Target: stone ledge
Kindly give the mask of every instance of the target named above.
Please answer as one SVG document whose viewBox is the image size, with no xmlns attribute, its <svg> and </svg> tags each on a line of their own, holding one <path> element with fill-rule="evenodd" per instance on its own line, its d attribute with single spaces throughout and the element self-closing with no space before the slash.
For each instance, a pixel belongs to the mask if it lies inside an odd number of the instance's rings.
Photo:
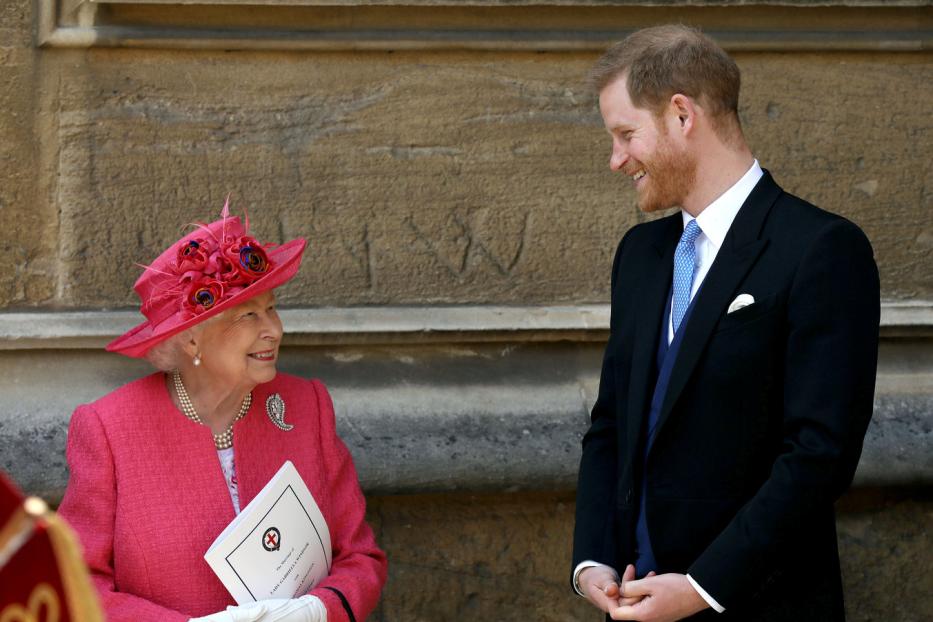
<svg viewBox="0 0 933 622">
<path fill-rule="evenodd" d="M 883 301 L 881 305 L 880 330 L 882 338 L 895 337 L 906 337 L 933 336 L 933 301 Z"/>
<path fill-rule="evenodd" d="M 396 343 L 402 340 L 419 342 L 502 341 L 604 340 L 609 322 L 609 305 L 520 307 L 498 306 L 451 306 L 437 307 L 413 306 L 281 309 L 280 313 L 286 332 L 285 345 L 328 345 L 352 343 Z M 100 348 L 144 319 L 136 311 L 82 311 L 48 312 L 0 312 L 0 350 Z"/>
<path fill-rule="evenodd" d="M 502 306 L 480 305 L 445 306 L 409 306 L 283 309 L 280 313 L 286 330 L 285 345 L 294 346 L 363 344 L 575 341 L 605 341 L 609 324 L 609 304 L 555 306 Z M 141 321 L 143 317 L 133 311 L 75 311 L 55 312 L 31 311 L 0 313 L 0 350 L 63 349 L 98 349 Z M 882 338 L 933 336 L 933 301 L 893 301 L 882 303 L 880 330 Z"/>
<path fill-rule="evenodd" d="M 407 404 L 375 395 L 335 392 L 335 400 L 340 399 L 338 430 L 356 458 L 364 487 L 378 494 L 470 490 L 575 490 L 581 439 L 588 426 L 588 408 L 573 392 L 573 387 L 537 387 L 465 387 L 458 391 L 442 391 L 420 388 L 418 404 Z M 933 443 L 933 395 L 879 395 L 875 401 L 875 414 L 866 437 L 865 447 L 854 482 L 854 486 L 911 486 L 933 484 L 933 456 L 928 449 Z M 431 408 L 440 403 L 443 410 L 460 403 L 460 411 L 439 417 Z M 520 399 L 530 405 L 524 412 L 508 407 Z M 461 405 L 466 396 L 477 403 L 473 413 Z"/>
<path fill-rule="evenodd" d="M 689 3 L 673 0 L 479 0 L 464 2 L 449 0 L 188 0 L 167 8 L 168 0 L 105 0 L 91 3 L 68 0 L 38 0 L 38 45 L 45 47 L 124 47 L 201 49 L 337 51 L 434 50 L 598 52 L 638 27 L 672 20 L 699 25 L 730 51 L 752 52 L 781 51 L 917 52 L 929 49 L 933 35 L 922 19 L 923 0 L 821 0 L 817 2 L 806 0 L 695 0 Z M 557 19 L 543 18 L 542 13 L 563 16 Z M 266 18 L 255 20 L 257 10 Z"/>
<path fill-rule="evenodd" d="M 574 490 L 582 437 L 587 427 L 587 411 L 574 387 L 537 387 L 461 387 L 453 390 L 424 387 L 363 392 L 334 386 L 333 397 L 337 406 L 338 430 L 354 457 L 363 487 L 368 494 L 406 494 L 453 491 Z M 933 484 L 933 457 L 928 449 L 933 441 L 931 418 L 933 395 L 886 396 L 878 397 L 854 486 L 908 486 Z M 60 412 L 54 422 L 0 427 L 0 450 L 4 457 L 2 466 L 27 490 L 54 501 L 60 498 L 67 480 L 64 452 L 68 416 Z M 518 400 L 530 403 L 530 408 L 522 411 L 513 407 Z"/>
<path fill-rule="evenodd" d="M 331 32 L 324 33 L 278 32 L 267 33 L 261 38 L 244 31 L 187 30 L 183 32 L 161 29 L 144 29 L 105 26 L 97 28 L 81 27 L 59 27 L 45 34 L 41 41 L 43 47 L 79 48 L 98 47 L 218 50 L 333 51 L 431 51 L 574 52 L 598 53 L 629 34 L 630 30 L 615 31 L 501 32 L 494 30 L 465 30 L 450 32 L 429 32 L 402 30 Z M 840 35 L 831 32 L 815 30 L 790 34 L 773 31 L 763 31 L 741 35 L 709 32 L 728 52 L 922 52 L 931 49 L 933 37 L 927 32 L 878 31 Z"/>
<path fill-rule="evenodd" d="M 582 437 L 588 425 L 588 414 L 597 392 L 602 343 L 555 342 L 310 348 L 290 346 L 282 351 L 282 371 L 324 379 L 332 394 L 337 412 L 338 430 L 354 456 L 364 488 L 370 495 L 457 491 L 568 490 L 574 487 Z M 28 491 L 56 501 L 67 481 L 64 450 L 68 419 L 76 404 L 91 401 L 124 383 L 150 372 L 146 364 L 95 351 L 77 350 L 0 350 L 0 390 L 6 401 L 0 420 L 0 464 Z M 874 414 L 856 479 L 857 486 L 933 485 L 933 386 L 928 341 L 919 357 L 915 341 L 907 339 L 902 347 L 891 343 L 883 349 Z"/>
</svg>

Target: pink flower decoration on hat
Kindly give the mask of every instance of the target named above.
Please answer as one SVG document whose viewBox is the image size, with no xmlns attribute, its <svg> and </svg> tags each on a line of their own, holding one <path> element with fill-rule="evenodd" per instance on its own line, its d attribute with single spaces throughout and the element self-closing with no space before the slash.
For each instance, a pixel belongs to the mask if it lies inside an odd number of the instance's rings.
<svg viewBox="0 0 933 622">
<path fill-rule="evenodd" d="M 245 288 L 267 274 L 276 265 L 269 258 L 265 248 L 233 219 L 228 219 L 226 204 L 219 231 L 214 230 L 208 225 L 200 224 L 198 232 L 193 236 L 180 242 L 163 286 L 176 283 L 166 288 L 169 292 L 177 288 L 185 293 L 180 300 L 181 309 L 189 318 L 201 314 L 223 301 L 236 295 Z"/>
<path fill-rule="evenodd" d="M 176 260 L 176 272 L 182 276 L 191 272 L 190 278 L 194 278 L 197 273 L 203 273 L 207 265 L 209 259 L 207 246 L 205 240 L 199 238 L 190 240 L 179 248 Z"/>
<path fill-rule="evenodd" d="M 265 251 L 254 238 L 246 236 L 241 236 L 233 238 L 228 238 L 223 245 L 223 255 L 233 268 L 236 274 L 231 274 L 228 279 L 233 282 L 251 283 L 264 275 L 271 268 L 271 264 Z"/>
<path fill-rule="evenodd" d="M 194 315 L 200 314 L 208 310 L 221 301 L 224 297 L 225 289 L 222 283 L 214 279 L 202 276 L 191 283 L 187 290 L 183 303 L 185 308 Z"/>
<path fill-rule="evenodd" d="M 194 223 L 196 229 L 173 244 L 159 255 L 150 265 L 141 265 L 144 270 L 133 286 L 141 301 L 140 309 L 146 320 L 109 344 L 106 349 L 140 358 L 154 345 L 200 322 L 265 291 L 271 290 L 290 280 L 299 268 L 306 241 L 300 237 L 280 245 L 262 244 L 248 234 L 249 220 L 242 224 L 238 217 L 229 215 L 229 198 L 223 208 L 220 219 L 210 223 Z"/>
<path fill-rule="evenodd" d="M 247 235 L 229 236 L 222 242 L 212 237 L 190 239 L 179 247 L 173 271 L 180 285 L 187 288 L 182 302 L 182 308 L 192 314 L 201 314 L 221 301 L 234 295 L 265 275 L 274 265 L 259 242 Z"/>
</svg>

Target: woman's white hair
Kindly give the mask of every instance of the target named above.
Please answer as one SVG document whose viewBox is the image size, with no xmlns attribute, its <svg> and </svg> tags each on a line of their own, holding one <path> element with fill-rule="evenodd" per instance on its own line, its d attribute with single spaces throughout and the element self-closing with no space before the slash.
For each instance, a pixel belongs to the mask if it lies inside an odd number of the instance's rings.
<svg viewBox="0 0 933 622">
<path fill-rule="evenodd" d="M 205 327 L 226 317 L 230 317 L 230 313 L 238 307 L 233 307 L 207 319 L 155 345 L 144 355 L 146 360 L 160 371 L 169 372 L 179 368 L 183 359 L 186 355 L 183 348 L 187 342 L 198 335 Z"/>
<path fill-rule="evenodd" d="M 145 353 L 145 357 L 147 361 L 160 371 L 169 372 L 179 368 L 183 357 L 186 356 L 183 347 L 191 339 L 192 333 L 190 329 L 175 335 L 157 344 Z"/>
</svg>

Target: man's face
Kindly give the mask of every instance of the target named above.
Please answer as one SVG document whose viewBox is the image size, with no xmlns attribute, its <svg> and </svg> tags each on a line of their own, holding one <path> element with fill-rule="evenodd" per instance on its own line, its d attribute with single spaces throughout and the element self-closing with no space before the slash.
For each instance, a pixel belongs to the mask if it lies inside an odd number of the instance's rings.
<svg viewBox="0 0 933 622">
<path fill-rule="evenodd" d="M 631 178 L 636 188 L 639 208 L 647 213 L 682 206 L 695 181 L 697 164 L 696 159 L 670 135 L 670 122 L 676 128 L 679 124 L 669 116 L 674 113 L 665 111 L 659 119 L 647 109 L 635 107 L 630 100 L 624 74 L 609 84 L 601 91 L 599 99 L 600 109 L 606 129 L 612 137 L 612 152 L 610 160 L 610 168 Z"/>
</svg>

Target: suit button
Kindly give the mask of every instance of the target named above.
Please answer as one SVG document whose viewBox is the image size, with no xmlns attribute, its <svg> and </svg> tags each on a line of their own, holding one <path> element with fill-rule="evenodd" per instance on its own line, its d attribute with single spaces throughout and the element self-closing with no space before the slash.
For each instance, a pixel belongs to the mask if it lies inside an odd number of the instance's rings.
<svg viewBox="0 0 933 622">
<path fill-rule="evenodd" d="M 630 504 L 632 500 L 633 496 L 633 489 L 629 488 L 626 494 L 625 498 L 625 502 L 626 504 Z"/>
</svg>

